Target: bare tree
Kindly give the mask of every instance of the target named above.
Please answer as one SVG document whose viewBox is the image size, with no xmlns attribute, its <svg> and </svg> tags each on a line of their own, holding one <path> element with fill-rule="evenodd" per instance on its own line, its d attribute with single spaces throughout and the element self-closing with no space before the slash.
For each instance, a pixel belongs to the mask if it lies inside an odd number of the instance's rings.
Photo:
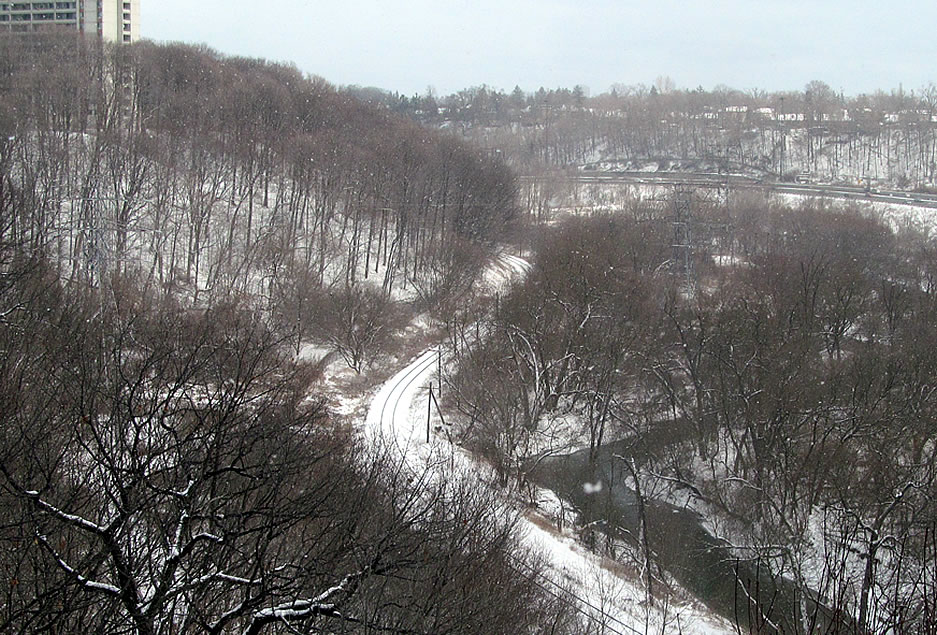
<svg viewBox="0 0 937 635">
<path fill-rule="evenodd" d="M 279 340 L 250 312 L 232 303 L 193 315 L 163 301 L 155 305 L 131 286 L 110 288 L 108 297 L 71 297 L 63 304 L 55 283 L 12 312 L 0 331 L 11 353 L 0 369 L 0 402 L 9 416 L 0 461 L 3 507 L 3 569 L 13 575 L 0 623 L 10 629 L 93 629 L 142 633 L 240 631 L 258 633 L 292 623 L 314 628 L 408 632 L 504 632 L 559 618 L 564 609 L 517 569 L 514 559 L 536 572 L 536 561 L 520 554 L 512 512 L 466 479 L 437 479 L 431 467 L 417 471 L 386 448 L 366 449 L 330 422 L 321 400 L 308 396 L 308 376 L 285 357 Z M 33 327 L 31 346 L 15 345 L 18 329 Z"/>
</svg>

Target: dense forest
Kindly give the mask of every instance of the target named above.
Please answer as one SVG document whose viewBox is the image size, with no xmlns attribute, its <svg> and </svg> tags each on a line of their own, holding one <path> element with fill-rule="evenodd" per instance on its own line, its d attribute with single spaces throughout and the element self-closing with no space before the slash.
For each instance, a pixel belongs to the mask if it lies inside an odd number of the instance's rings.
<svg viewBox="0 0 937 635">
<path fill-rule="evenodd" d="M 671 206 L 638 201 L 628 210 L 574 217 L 543 231 L 534 248 L 533 269 L 524 282 L 466 321 L 453 321 L 448 344 L 454 370 L 447 376 L 449 406 L 456 412 L 454 436 L 489 459 L 509 483 L 535 479 L 540 465 L 585 447 L 587 470 L 553 477 L 572 499 L 581 520 L 600 522 L 605 540 L 595 548 L 620 553 L 616 538 L 624 538 L 650 589 L 666 589 L 671 580 L 656 563 L 673 559 L 668 550 L 691 550 L 674 535 L 673 520 L 648 532 L 644 501 L 670 501 L 702 512 L 727 559 L 759 566 L 761 579 L 793 581 L 801 596 L 786 603 L 763 582 L 761 594 L 750 585 L 728 584 L 729 604 L 752 632 L 933 632 L 937 615 L 937 428 L 937 365 L 932 351 L 937 343 L 937 246 L 928 232 L 890 226 L 866 210 L 834 208 L 813 201 L 794 208 L 756 197 L 736 196 L 729 205 L 697 205 L 695 246 L 688 271 L 674 254 Z M 636 528 L 612 525 L 616 493 L 607 480 L 613 472 L 628 484 L 641 521 Z M 582 484 L 604 480 L 605 486 L 584 497 Z M 471 347 L 472 329 L 485 334 Z"/>
<path fill-rule="evenodd" d="M 404 461 L 390 445 L 366 441 L 332 412 L 316 384 L 318 370 L 295 355 L 304 341 L 329 342 L 356 372 L 367 368 L 394 330 L 393 315 L 424 309 L 467 288 L 493 245 L 518 213 L 511 173 L 461 143 L 360 103 L 289 66 L 224 56 L 200 47 L 149 44 L 106 49 L 76 38 L 0 39 L 0 530 L 0 632 L 205 632 L 579 632 L 568 604 L 537 586 L 539 559 L 518 542 L 514 513 L 495 495 L 455 473 L 446 479 Z"/>
</svg>

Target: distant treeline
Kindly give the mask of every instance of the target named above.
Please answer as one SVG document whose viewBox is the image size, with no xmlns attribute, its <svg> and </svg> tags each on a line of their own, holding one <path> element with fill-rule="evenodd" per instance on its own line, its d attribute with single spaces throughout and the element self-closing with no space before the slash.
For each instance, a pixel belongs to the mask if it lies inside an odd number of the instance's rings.
<svg viewBox="0 0 937 635">
<path fill-rule="evenodd" d="M 421 95 L 408 96 L 352 87 L 346 90 L 390 110 L 409 115 L 424 124 L 457 128 L 480 145 L 499 150 L 507 160 L 525 170 L 614 159 L 665 158 L 708 160 L 725 169 L 747 169 L 782 178 L 807 170 L 819 178 L 854 180 L 862 175 L 907 187 L 933 184 L 937 175 L 937 87 L 932 84 L 917 91 L 898 90 L 851 97 L 838 93 L 822 81 L 810 81 L 803 90 L 772 93 L 756 90 L 744 92 L 720 85 L 709 91 L 700 87 L 690 90 L 678 89 L 665 77 L 652 86 L 615 86 L 609 91 L 591 98 L 582 86 L 525 92 L 519 86 L 509 93 L 484 86 L 469 88 L 447 96 Z"/>
</svg>

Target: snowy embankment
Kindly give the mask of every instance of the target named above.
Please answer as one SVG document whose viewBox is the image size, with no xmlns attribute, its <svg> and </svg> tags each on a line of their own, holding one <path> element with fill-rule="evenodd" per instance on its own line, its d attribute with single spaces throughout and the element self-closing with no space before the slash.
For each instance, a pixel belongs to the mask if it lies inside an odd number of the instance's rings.
<svg viewBox="0 0 937 635">
<path fill-rule="evenodd" d="M 546 592 L 571 597 L 594 631 L 624 635 L 636 633 L 735 633 L 728 623 L 696 605 L 675 605 L 659 601 L 651 608 L 646 605 L 644 588 L 637 580 L 623 574 L 622 568 L 612 561 L 593 554 L 579 543 L 570 528 L 561 532 L 549 518 L 531 512 L 520 516 L 521 529 L 527 543 L 545 555 L 550 575 L 540 583 Z M 450 443 L 429 392 L 439 361 L 438 349 L 434 347 L 423 352 L 383 384 L 371 402 L 365 421 L 366 433 L 391 441 L 411 465 L 432 464 L 444 473 L 461 473 L 477 479 L 480 487 L 492 487 L 495 479 L 488 468 L 468 453 Z M 529 270 L 530 264 L 518 256 L 502 255 L 486 274 L 485 281 L 494 289 L 503 288 Z M 541 491 L 538 498 L 547 502 L 546 507 L 555 507 L 557 502 L 552 492 Z"/>
</svg>

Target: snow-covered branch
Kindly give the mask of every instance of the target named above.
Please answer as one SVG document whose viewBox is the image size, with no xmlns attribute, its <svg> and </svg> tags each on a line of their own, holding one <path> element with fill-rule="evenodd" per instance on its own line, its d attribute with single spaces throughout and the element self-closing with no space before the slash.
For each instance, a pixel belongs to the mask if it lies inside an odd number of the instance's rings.
<svg viewBox="0 0 937 635">
<path fill-rule="evenodd" d="M 113 585 L 92 580 L 83 576 L 65 562 L 61 557 L 49 543 L 45 536 L 37 534 L 37 539 L 52 555 L 58 566 L 75 579 L 80 584 L 84 587 L 90 590 L 99 591 L 114 596 L 119 597 L 121 593 L 119 588 Z"/>
<path fill-rule="evenodd" d="M 245 635 L 256 635 L 266 624 L 279 621 L 287 622 L 304 619 L 320 615 L 343 618 L 337 607 L 336 596 L 342 594 L 351 595 L 358 580 L 365 574 L 361 570 L 347 575 L 338 583 L 311 599 L 303 599 L 282 603 L 276 606 L 265 608 L 255 612 L 250 623 L 245 631 Z"/>
<path fill-rule="evenodd" d="M 24 492 L 39 508 L 55 516 L 68 523 L 96 534 L 103 535 L 107 533 L 107 525 L 99 525 L 79 516 L 68 513 L 48 503 L 42 499 L 37 491 L 29 490 Z"/>
<path fill-rule="evenodd" d="M 207 582 L 216 580 L 241 585 L 257 585 L 262 583 L 263 579 L 250 579 L 232 575 L 221 572 L 214 572 L 198 578 L 188 586 L 198 586 Z"/>
</svg>

